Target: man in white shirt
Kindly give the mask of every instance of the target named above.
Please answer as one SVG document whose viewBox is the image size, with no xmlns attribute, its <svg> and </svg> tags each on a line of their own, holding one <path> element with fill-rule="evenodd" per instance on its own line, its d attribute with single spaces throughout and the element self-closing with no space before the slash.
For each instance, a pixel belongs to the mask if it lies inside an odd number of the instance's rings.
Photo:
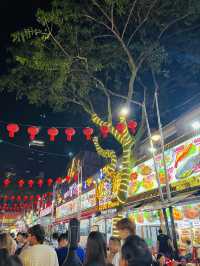
<svg viewBox="0 0 200 266">
<path fill-rule="evenodd" d="M 28 239 L 30 246 L 30 247 L 23 251 L 20 255 L 20 257 L 23 263 L 23 266 L 59 266 L 56 252 L 53 248 L 47 245 L 43 244 L 43 243 L 45 239 L 45 232 L 42 226 L 38 225 L 35 225 L 28 230 Z"/>
</svg>

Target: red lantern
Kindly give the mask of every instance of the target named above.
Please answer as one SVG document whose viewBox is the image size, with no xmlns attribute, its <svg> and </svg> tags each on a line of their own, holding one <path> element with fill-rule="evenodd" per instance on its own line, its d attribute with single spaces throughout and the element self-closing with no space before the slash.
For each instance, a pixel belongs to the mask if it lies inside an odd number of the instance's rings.
<svg viewBox="0 0 200 266">
<path fill-rule="evenodd" d="M 4 201 L 7 201 L 9 199 L 8 195 L 5 195 L 4 197 Z"/>
<path fill-rule="evenodd" d="M 8 124 L 7 127 L 7 131 L 9 132 L 9 136 L 10 138 L 14 138 L 15 132 L 16 134 L 19 130 L 19 126 L 16 124 Z"/>
<path fill-rule="evenodd" d="M 137 126 L 137 122 L 133 120 L 130 120 L 128 123 L 128 127 L 133 135 L 134 134 L 135 134 Z"/>
<path fill-rule="evenodd" d="M 68 142 L 72 141 L 72 137 L 74 136 L 76 132 L 74 128 L 67 128 L 66 130 L 65 128 L 65 133 L 67 137 L 67 141 L 70 141 Z"/>
<path fill-rule="evenodd" d="M 47 198 L 47 194 L 45 193 L 43 196 L 44 200 L 45 199 Z"/>
<path fill-rule="evenodd" d="M 116 130 L 121 134 L 123 134 L 126 127 L 124 123 L 118 123 L 116 126 Z"/>
<path fill-rule="evenodd" d="M 18 184 L 19 188 L 23 188 L 23 187 L 25 183 L 23 179 L 22 179 L 18 181 Z"/>
<path fill-rule="evenodd" d="M 74 177 L 74 181 L 77 182 L 78 180 L 78 174 L 75 174 Z"/>
<path fill-rule="evenodd" d="M 27 201 L 28 200 L 28 196 L 26 194 L 24 197 L 24 201 Z"/>
<path fill-rule="evenodd" d="M 104 125 L 105 126 L 101 126 L 100 129 L 100 131 L 102 135 L 103 138 L 106 138 L 108 136 L 110 129 L 109 131 L 109 127 Z"/>
<path fill-rule="evenodd" d="M 39 179 L 37 183 L 39 188 L 41 188 L 42 187 L 44 182 L 43 179 Z"/>
<path fill-rule="evenodd" d="M 41 198 L 41 196 L 40 195 L 36 195 L 36 199 L 39 201 Z"/>
<path fill-rule="evenodd" d="M 39 128 L 37 127 L 32 126 L 28 128 L 27 131 L 29 135 L 30 140 L 33 141 L 38 133 L 39 133 Z"/>
<path fill-rule="evenodd" d="M 85 135 L 86 139 L 86 140 L 90 140 L 92 135 L 94 131 L 93 128 L 88 127 L 83 129 L 83 134 Z"/>
<path fill-rule="evenodd" d="M 49 197 L 53 195 L 53 193 L 51 192 L 49 192 L 47 193 Z"/>
<path fill-rule="evenodd" d="M 8 186 L 11 182 L 9 178 L 6 178 L 3 182 L 4 187 L 8 187 Z"/>
<path fill-rule="evenodd" d="M 62 184 L 62 178 L 60 177 L 59 176 L 56 180 L 57 185 L 58 184 Z"/>
<path fill-rule="evenodd" d="M 65 178 L 67 183 L 69 183 L 71 178 L 69 177 L 71 176 L 66 176 Z"/>
<path fill-rule="evenodd" d="M 19 194 L 17 197 L 17 201 L 21 201 L 21 196 Z"/>
<path fill-rule="evenodd" d="M 30 200 L 32 201 L 34 199 L 34 195 L 30 195 Z"/>
<path fill-rule="evenodd" d="M 50 137 L 50 141 L 55 141 L 55 137 L 58 135 L 59 131 L 57 128 L 49 128 L 48 130 L 48 134 Z"/>
<path fill-rule="evenodd" d="M 13 201 L 15 200 L 15 196 L 13 194 L 13 197 L 12 195 L 10 199 Z"/>
<path fill-rule="evenodd" d="M 53 179 L 49 178 L 48 177 L 47 183 L 49 187 L 52 185 L 53 181 Z"/>
<path fill-rule="evenodd" d="M 29 189 L 30 188 L 32 188 L 34 184 L 34 182 L 31 178 L 28 182 Z"/>
</svg>

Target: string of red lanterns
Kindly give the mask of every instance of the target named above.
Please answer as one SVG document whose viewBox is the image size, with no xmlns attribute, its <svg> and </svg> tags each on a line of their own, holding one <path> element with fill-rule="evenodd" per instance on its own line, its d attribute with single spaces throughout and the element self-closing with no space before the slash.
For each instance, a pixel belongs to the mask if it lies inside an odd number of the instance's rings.
<svg viewBox="0 0 200 266">
<path fill-rule="evenodd" d="M 23 179 L 18 180 L 17 183 L 19 188 L 22 189 L 23 189 L 26 184 L 27 184 L 30 189 L 33 188 L 34 185 L 36 185 L 40 188 L 44 187 L 42 186 L 46 184 L 47 184 L 48 187 L 51 187 L 54 183 L 58 184 L 62 184 L 64 182 L 70 183 L 72 179 L 75 182 L 79 181 L 78 180 L 78 176 L 76 173 L 73 178 L 69 176 L 65 176 L 64 178 L 60 177 L 56 178 L 55 181 L 51 178 L 48 178 L 45 183 L 44 179 L 41 178 L 36 181 L 30 179 L 27 181 Z M 7 178 L 3 180 L 3 185 L 6 189 L 9 185 L 11 185 L 12 182 L 10 178 Z"/>
<path fill-rule="evenodd" d="M 20 131 L 20 128 L 18 124 L 13 123 L 6 125 L 6 128 L 8 132 L 10 138 L 14 138 L 16 134 Z M 27 128 L 27 132 L 31 141 L 33 141 L 38 134 L 40 130 L 40 127 L 35 126 L 31 126 Z M 47 133 L 49 136 L 49 141 L 54 142 L 56 138 L 56 136 L 60 133 L 59 129 L 55 127 L 50 127 L 52 128 L 48 128 Z M 71 143 L 72 139 L 76 133 L 76 131 L 73 127 L 69 127 L 64 129 L 64 133 L 66 136 L 67 141 Z M 90 127 L 86 127 L 82 129 L 82 131 L 87 141 L 91 140 L 91 138 L 94 132 L 94 129 Z M 129 129 L 131 134 L 136 134 L 137 122 L 133 120 L 129 120 L 127 124 L 128 128 Z M 100 132 L 103 138 L 107 138 L 110 132 L 110 128 L 105 124 L 104 125 L 100 127 Z M 126 127 L 127 126 L 123 123 L 117 123 L 115 127 L 117 131 L 121 134 L 123 134 Z"/>
</svg>

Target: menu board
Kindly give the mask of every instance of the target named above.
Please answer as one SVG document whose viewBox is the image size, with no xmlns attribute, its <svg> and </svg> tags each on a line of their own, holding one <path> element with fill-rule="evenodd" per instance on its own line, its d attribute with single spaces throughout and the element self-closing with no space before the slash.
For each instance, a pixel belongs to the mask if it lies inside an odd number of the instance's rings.
<svg viewBox="0 0 200 266">
<path fill-rule="evenodd" d="M 189 187 L 187 186 L 192 186 L 191 183 L 194 183 L 195 186 L 199 184 L 200 180 L 196 178 L 200 176 L 200 134 L 196 137 L 188 140 L 184 142 L 179 145 L 165 151 L 165 158 L 166 164 L 169 183 L 173 186 L 182 181 L 190 179 L 191 182 L 187 184 L 182 184 L 183 189 Z M 155 189 L 158 187 L 155 174 L 153 159 L 151 159 L 134 167 L 132 173 L 130 177 L 130 184 L 128 193 L 130 197 L 136 194 L 142 193 L 151 190 Z M 156 156 L 156 162 L 160 181 L 161 185 L 165 185 L 165 176 L 163 160 L 160 154 Z"/>
</svg>

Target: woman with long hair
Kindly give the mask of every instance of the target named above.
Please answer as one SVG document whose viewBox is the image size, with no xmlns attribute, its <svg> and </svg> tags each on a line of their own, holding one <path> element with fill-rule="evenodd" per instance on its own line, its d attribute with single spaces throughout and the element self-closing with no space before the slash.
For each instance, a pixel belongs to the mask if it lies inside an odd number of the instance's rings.
<svg viewBox="0 0 200 266">
<path fill-rule="evenodd" d="M 14 255 L 16 250 L 16 244 L 15 240 L 13 240 L 11 236 L 9 235 L 11 234 L 5 233 L 0 233 L 0 249 L 5 249 L 7 250 L 9 255 Z"/>
<path fill-rule="evenodd" d="M 0 266 L 23 266 L 22 263 L 18 257 L 14 256 L 9 256 L 8 250 L 5 248 L 1 248 L 0 251 Z"/>
<path fill-rule="evenodd" d="M 88 237 L 86 248 L 86 257 L 85 261 L 84 266 L 105 266 L 107 265 L 106 262 L 107 253 L 106 248 L 106 242 L 104 236 L 99 232 L 98 232 L 94 231 L 96 232 L 91 232 Z"/>
</svg>

